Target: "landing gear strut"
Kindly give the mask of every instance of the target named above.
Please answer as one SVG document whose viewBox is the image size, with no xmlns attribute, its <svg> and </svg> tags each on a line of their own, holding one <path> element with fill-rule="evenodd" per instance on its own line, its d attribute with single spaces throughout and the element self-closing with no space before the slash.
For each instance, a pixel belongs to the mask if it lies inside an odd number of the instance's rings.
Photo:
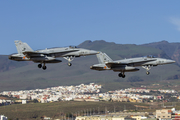
<svg viewBox="0 0 180 120">
<path fill-rule="evenodd" d="M 119 73 L 118 76 L 124 78 L 125 78 L 125 74 L 123 73 Z"/>
</svg>

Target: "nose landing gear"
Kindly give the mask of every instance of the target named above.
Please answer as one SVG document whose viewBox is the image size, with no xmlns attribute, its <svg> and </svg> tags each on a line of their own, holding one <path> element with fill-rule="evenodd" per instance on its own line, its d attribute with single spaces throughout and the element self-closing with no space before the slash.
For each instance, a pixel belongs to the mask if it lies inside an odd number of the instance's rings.
<svg viewBox="0 0 180 120">
<path fill-rule="evenodd" d="M 68 56 L 66 57 L 62 57 L 68 61 L 68 65 L 67 63 L 68 66 L 72 66 L 72 63 L 69 63 L 74 60 L 75 56 Z"/>
<path fill-rule="evenodd" d="M 146 74 L 149 75 L 150 74 L 149 69 L 150 71 L 151 67 L 150 65 L 146 66 L 142 66 L 142 68 L 146 69 Z"/>
</svg>

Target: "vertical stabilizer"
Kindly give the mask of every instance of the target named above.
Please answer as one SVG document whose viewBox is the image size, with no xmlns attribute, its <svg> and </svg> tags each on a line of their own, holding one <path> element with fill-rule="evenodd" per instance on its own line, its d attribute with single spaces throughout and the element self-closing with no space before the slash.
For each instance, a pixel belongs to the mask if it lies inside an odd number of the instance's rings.
<svg viewBox="0 0 180 120">
<path fill-rule="evenodd" d="M 112 62 L 113 60 L 105 53 L 100 52 L 100 53 L 96 55 L 98 60 L 100 64 L 105 64 L 107 62 Z"/>
<path fill-rule="evenodd" d="M 31 47 L 26 43 L 23 43 L 23 42 L 19 40 L 16 40 L 14 41 L 18 52 L 18 54 L 23 54 L 24 51 L 33 51 Z"/>
</svg>

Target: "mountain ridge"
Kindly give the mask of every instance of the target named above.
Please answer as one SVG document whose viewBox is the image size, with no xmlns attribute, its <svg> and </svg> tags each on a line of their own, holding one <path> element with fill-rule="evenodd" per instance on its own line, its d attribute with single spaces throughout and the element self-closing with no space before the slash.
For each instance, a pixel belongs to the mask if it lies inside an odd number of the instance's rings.
<svg viewBox="0 0 180 120">
<path fill-rule="evenodd" d="M 180 43 L 176 42 L 178 43 L 170 43 L 167 41 L 163 40 L 163 41 L 146 44 L 143 44 L 143 46 L 149 46 L 155 48 L 157 48 L 164 51 L 170 58 L 174 60 L 179 64 L 180 64 Z"/>
</svg>

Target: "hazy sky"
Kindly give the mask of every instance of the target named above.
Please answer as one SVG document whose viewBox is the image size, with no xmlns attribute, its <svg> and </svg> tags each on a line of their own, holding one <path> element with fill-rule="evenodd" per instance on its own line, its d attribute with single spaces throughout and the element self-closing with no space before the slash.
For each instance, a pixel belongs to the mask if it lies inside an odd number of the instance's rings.
<svg viewBox="0 0 180 120">
<path fill-rule="evenodd" d="M 78 45 L 86 40 L 104 40 L 108 42 L 114 42 L 120 44 L 141 44 L 166 40 L 170 42 L 180 42 L 180 0 L 111 0 L 0 0 L 0 45 L 0 54 L 6 54 L 17 53 L 16 48 L 14 44 L 14 40 L 21 40 L 29 44 L 34 50 L 38 49 L 42 49 L 52 47 L 60 47 L 72 45 Z"/>
</svg>

